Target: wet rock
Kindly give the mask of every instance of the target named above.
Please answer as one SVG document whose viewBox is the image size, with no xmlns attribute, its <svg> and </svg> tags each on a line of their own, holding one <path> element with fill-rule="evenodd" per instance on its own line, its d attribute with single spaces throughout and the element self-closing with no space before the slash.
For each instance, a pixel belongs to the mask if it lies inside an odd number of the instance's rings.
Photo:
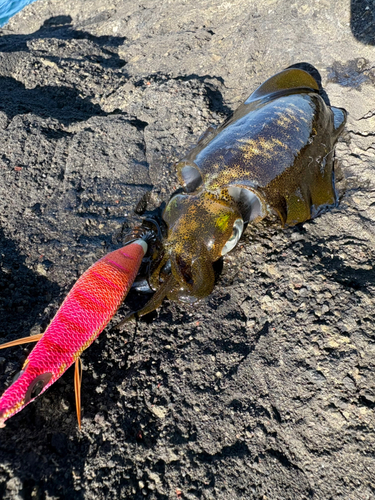
<svg viewBox="0 0 375 500">
<path fill-rule="evenodd" d="M 225 259 L 223 272 L 211 297 L 192 308 L 166 302 L 152 321 L 130 326 L 121 336 L 106 332 L 84 354 L 83 404 L 83 431 L 77 430 L 71 372 L 6 424 L 0 439 L 0 491 L 4 498 L 185 498 L 332 498 L 372 498 L 374 433 L 374 292 L 375 197 L 374 178 L 374 80 L 375 54 L 371 5 L 367 11 L 359 1 L 287 3 L 280 0 L 265 2 L 168 2 L 148 0 L 140 6 L 132 1 L 54 1 L 34 3 L 14 18 L 0 33 L 0 334 L 6 341 L 44 330 L 75 279 L 100 256 L 119 245 L 122 233 L 140 221 L 135 209 L 142 198 L 157 207 L 178 185 L 172 165 L 210 125 L 217 125 L 260 83 L 277 71 L 302 60 L 317 66 L 332 105 L 345 107 L 349 113 L 347 129 L 336 149 L 343 184 L 338 207 L 297 228 L 285 229 L 266 224 L 248 228 L 240 247 Z M 29 347 L 4 350 L 0 384 L 3 388 L 20 368 Z"/>
</svg>

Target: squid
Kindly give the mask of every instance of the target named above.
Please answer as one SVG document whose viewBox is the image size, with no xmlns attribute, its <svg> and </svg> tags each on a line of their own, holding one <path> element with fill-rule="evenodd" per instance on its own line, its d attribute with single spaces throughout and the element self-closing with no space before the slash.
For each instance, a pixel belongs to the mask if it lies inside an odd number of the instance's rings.
<svg viewBox="0 0 375 500">
<path fill-rule="evenodd" d="M 297 67 L 291 67 L 271 77 L 253 92 L 219 128 L 210 127 L 197 144 L 176 166 L 181 187 L 171 196 L 160 217 L 146 219 L 130 238 L 138 232 L 141 237 L 102 258 L 77 281 L 44 334 L 4 344 L 0 348 L 38 340 L 37 345 L 26 360 L 18 377 L 0 399 L 0 426 L 43 392 L 63 374 L 70 365 L 76 363 L 75 380 L 78 422 L 80 426 L 80 401 L 79 390 L 81 379 L 79 360 L 82 353 L 98 336 L 116 312 L 142 268 L 146 268 L 146 287 L 155 293 L 143 308 L 125 318 L 117 327 L 137 315 L 141 316 L 158 308 L 165 298 L 191 303 L 210 295 L 215 285 L 214 263 L 235 248 L 247 224 L 253 224 L 270 215 L 277 216 L 283 226 L 293 226 L 315 217 L 338 202 L 334 171 L 334 146 L 345 125 L 346 110 L 329 106 L 322 97 L 322 89 L 312 74 Z"/>
</svg>

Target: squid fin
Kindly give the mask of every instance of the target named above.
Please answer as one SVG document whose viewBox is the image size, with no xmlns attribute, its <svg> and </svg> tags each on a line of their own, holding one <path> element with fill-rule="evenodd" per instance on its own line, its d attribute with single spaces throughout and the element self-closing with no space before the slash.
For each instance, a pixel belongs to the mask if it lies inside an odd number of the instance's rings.
<svg viewBox="0 0 375 500">
<path fill-rule="evenodd" d="M 245 105 L 251 102 L 270 95 L 276 92 L 288 91 L 288 89 L 301 88 L 308 88 L 315 91 L 319 91 L 319 86 L 315 79 L 310 74 L 303 70 L 296 68 L 289 68 L 273 76 L 267 80 L 251 94 L 249 98 L 245 101 Z"/>
<path fill-rule="evenodd" d="M 347 114 L 346 110 L 341 108 L 331 107 L 334 119 L 334 126 L 335 132 L 337 133 L 337 137 L 341 132 L 344 127 L 346 122 Z"/>
<path fill-rule="evenodd" d="M 21 338 L 7 343 L 1 344 L 0 345 L 0 349 L 2 349 L 19 345 L 27 343 L 36 342 L 40 340 L 42 338 L 43 334 L 37 334 L 30 336 Z"/>
<path fill-rule="evenodd" d="M 78 357 L 75 362 L 74 381 L 75 396 L 76 408 L 77 417 L 79 429 L 81 430 L 81 394 L 82 372 L 82 365 L 80 357 Z"/>
</svg>

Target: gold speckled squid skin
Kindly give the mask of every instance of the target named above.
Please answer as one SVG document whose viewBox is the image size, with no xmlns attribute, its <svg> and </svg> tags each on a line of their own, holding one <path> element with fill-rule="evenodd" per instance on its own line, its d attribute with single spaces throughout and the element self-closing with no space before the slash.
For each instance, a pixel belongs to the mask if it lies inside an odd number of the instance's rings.
<svg viewBox="0 0 375 500">
<path fill-rule="evenodd" d="M 200 171 L 205 189 L 215 192 L 231 185 L 253 189 L 267 206 L 279 214 L 283 223 L 291 225 L 304 221 L 316 215 L 320 208 L 331 205 L 336 201 L 332 172 L 333 167 L 332 154 L 334 145 L 343 128 L 346 114 L 343 110 L 327 106 L 320 95 L 318 85 L 310 75 L 300 69 L 290 69 L 275 75 L 258 89 L 236 110 L 231 118 L 223 124 L 210 136 L 201 141 L 178 166 L 179 171 L 186 164 L 193 165 Z M 333 111 L 337 113 L 338 123 L 335 124 Z M 280 83 L 280 74 L 284 77 Z"/>
<path fill-rule="evenodd" d="M 234 221 L 241 216 L 239 211 L 229 195 L 224 188 L 219 196 L 204 190 L 189 195 L 183 194 L 175 195 L 166 207 L 163 217 L 168 226 L 168 238 L 164 244 L 167 255 L 171 261 L 172 272 L 178 284 L 176 289 L 168 294 L 169 298 L 175 299 L 188 300 L 192 298 L 201 298 L 211 293 L 214 283 L 214 275 L 212 263 L 220 257 L 223 246 L 231 235 Z"/>
<path fill-rule="evenodd" d="M 176 283 L 172 291 L 167 292 L 170 298 L 200 298 L 210 293 L 214 283 L 212 263 L 220 257 L 222 249 L 229 238 L 235 220 L 242 216 L 245 222 L 259 219 L 271 212 L 279 215 L 282 224 L 293 225 L 314 217 L 325 208 L 336 203 L 333 170 L 333 151 L 334 145 L 345 124 L 346 114 L 344 110 L 327 106 L 319 93 L 319 85 L 310 74 L 300 69 L 293 68 L 274 75 L 261 86 L 234 112 L 233 116 L 216 129 L 209 129 L 193 150 L 177 166 L 179 179 L 186 192 L 172 197 L 165 210 L 163 217 L 168 226 L 168 237 L 165 243 L 166 255 L 152 280 L 156 286 L 160 269 L 169 259 L 171 263 L 171 272 Z M 244 190 L 257 201 L 257 210 L 246 208 L 246 214 L 235 194 Z"/>
</svg>

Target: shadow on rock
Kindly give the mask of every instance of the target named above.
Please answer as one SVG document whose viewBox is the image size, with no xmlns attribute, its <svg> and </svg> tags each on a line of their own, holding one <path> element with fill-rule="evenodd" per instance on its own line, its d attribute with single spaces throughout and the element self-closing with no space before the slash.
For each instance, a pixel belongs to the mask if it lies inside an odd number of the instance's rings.
<svg viewBox="0 0 375 500">
<path fill-rule="evenodd" d="M 35 411 L 30 411 L 28 415 L 28 424 L 17 427 L 13 422 L 8 424 L 1 432 L 1 457 L 2 463 L 8 463 L 15 474 L 7 477 L 2 476 L 0 486 L 0 498 L 73 498 L 78 500 L 84 497 L 83 491 L 78 491 L 77 485 L 83 473 L 89 445 L 87 440 L 83 438 L 79 439 L 76 433 L 72 433 L 72 438 L 66 433 L 60 431 L 59 422 L 57 418 L 55 429 L 51 428 L 47 418 L 45 419 Z"/>
<path fill-rule="evenodd" d="M 213 84 L 210 80 L 214 79 L 219 81 L 224 86 L 224 81 L 222 77 L 207 75 L 200 76 L 196 74 L 186 75 L 186 76 L 177 77 L 174 79 L 186 82 L 191 81 L 196 81 L 201 82 L 204 86 L 206 93 L 207 98 L 210 111 L 217 113 L 222 113 L 230 117 L 233 113 L 233 110 L 228 106 L 224 102 L 222 93 L 218 90 L 217 85 Z"/>
<path fill-rule="evenodd" d="M 375 45 L 375 4 L 366 0 L 351 0 L 351 18 L 350 25 L 353 36 L 359 41 L 367 45 Z"/>
<path fill-rule="evenodd" d="M 2 333 L 3 341 L 5 335 L 12 334 L 16 334 L 21 337 L 26 335 L 39 316 L 51 300 L 52 297 L 57 295 L 60 289 L 57 284 L 50 282 L 47 278 L 36 273 L 28 268 L 25 264 L 25 257 L 21 255 L 15 243 L 6 237 L 0 227 L 0 246 L 1 250 L 0 257 L 0 336 Z"/>
<path fill-rule="evenodd" d="M 335 236 L 324 240 L 320 240 L 313 242 L 298 242 L 293 246 L 297 249 L 304 255 L 310 258 L 316 255 L 319 259 L 319 263 L 315 265 L 316 271 L 323 271 L 326 276 L 344 286 L 354 290 L 360 290 L 365 293 L 372 295 L 367 287 L 375 285 L 375 269 L 369 269 L 372 264 L 370 260 L 363 262 L 353 263 L 352 259 L 345 260 L 338 255 L 332 254 L 328 249 L 328 242 L 341 240 L 340 244 L 344 250 L 347 245 L 356 247 L 358 253 L 362 244 L 365 249 L 367 241 L 356 238 L 342 238 Z"/>
<path fill-rule="evenodd" d="M 7 117 L 10 119 L 19 114 L 33 113 L 44 118 L 53 117 L 66 126 L 74 122 L 86 120 L 93 116 L 107 116 L 98 104 L 93 104 L 89 98 L 82 98 L 78 89 L 72 86 L 37 86 L 31 89 L 26 88 L 24 84 L 4 73 L 0 78 L 1 95 L 0 100 L 0 110 L 6 113 Z M 113 49 L 123 44 L 125 37 L 103 36 L 95 36 L 80 30 L 73 29 L 70 16 L 59 16 L 48 19 L 39 30 L 29 35 L 3 34 L 0 40 L 0 52 L 4 53 L 29 52 L 28 42 L 39 39 L 58 39 L 62 42 L 70 40 L 89 40 L 100 48 L 100 54 L 85 54 L 79 59 L 64 56 L 64 47 L 61 48 L 61 57 L 44 56 L 45 59 L 57 65 L 62 61 L 77 63 L 99 64 L 103 69 L 114 68 L 121 68 L 126 64 Z"/>
<path fill-rule="evenodd" d="M 105 54 L 110 57 L 103 62 L 103 66 L 107 67 L 120 68 L 127 63 L 119 57 L 117 53 L 111 50 L 111 47 L 114 48 L 121 46 L 126 38 L 107 35 L 103 36 L 96 36 L 84 31 L 74 29 L 71 23 L 72 19 L 71 16 L 62 15 L 53 17 L 44 22 L 40 29 L 33 33 L 28 35 L 22 34 L 8 34 L 4 29 L 0 42 L 0 51 L 5 53 L 22 51 L 29 52 L 27 43 L 32 40 L 48 38 L 57 39 L 62 41 L 72 39 L 82 40 L 85 39 L 91 41 L 100 47 Z M 96 59 L 95 62 L 101 62 Z"/>
<path fill-rule="evenodd" d="M 59 120 L 63 125 L 68 125 L 74 122 L 86 120 L 90 117 L 95 116 L 102 116 L 106 115 L 98 105 L 91 103 L 89 99 L 83 99 L 79 96 L 79 92 L 70 87 L 47 86 L 30 89 L 26 89 L 24 85 L 13 78 L 9 77 L 0 77 L 0 86 L 2 90 L 0 100 L 0 110 L 6 113 L 9 120 L 13 119 L 16 115 L 31 113 L 38 115 L 44 118 L 50 117 Z"/>
</svg>

